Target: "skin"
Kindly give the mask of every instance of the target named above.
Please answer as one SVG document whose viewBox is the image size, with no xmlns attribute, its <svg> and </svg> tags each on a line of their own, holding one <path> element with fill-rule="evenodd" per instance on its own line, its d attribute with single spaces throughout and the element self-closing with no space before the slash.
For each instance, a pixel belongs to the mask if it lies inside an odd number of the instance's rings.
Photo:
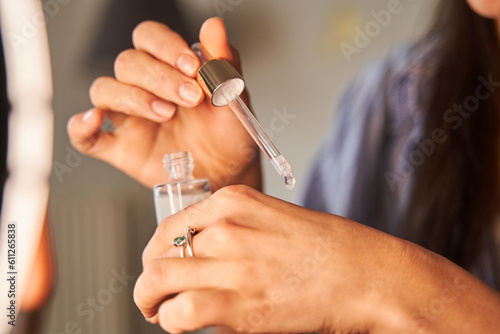
<svg viewBox="0 0 500 334">
<path fill-rule="evenodd" d="M 75 115 L 68 125 L 69 136 L 76 148 L 87 154 L 107 161 L 149 187 L 163 180 L 160 161 L 163 153 L 184 150 L 192 151 L 198 164 L 197 176 L 209 177 L 219 190 L 209 198 L 167 219 L 160 224 L 143 254 L 144 271 L 136 283 L 134 299 L 148 321 L 159 323 L 166 331 L 177 333 L 219 324 L 244 332 L 395 333 L 471 333 L 499 331 L 497 321 L 500 317 L 500 297 L 498 293 L 449 261 L 418 246 L 338 216 L 312 211 L 268 196 L 257 191 L 261 182 L 259 164 L 250 138 L 229 110 L 212 108 L 202 96 L 189 103 L 180 97 L 181 86 L 187 82 L 194 84 L 194 71 L 181 71 L 180 58 L 193 55 L 185 42 L 168 28 L 155 22 L 145 22 L 134 31 L 134 50 L 121 53 L 115 64 L 116 78 L 100 78 L 92 85 L 90 96 L 96 107 L 91 113 Z M 210 19 L 201 27 L 200 40 L 211 54 L 237 63 L 228 44 L 223 24 L 219 19 Z M 179 259 L 179 249 L 171 246 L 171 241 L 182 234 L 185 226 L 197 227 L 201 231 L 192 239 L 196 258 Z M 152 108 L 153 102 L 160 100 L 173 108 L 167 116 L 159 116 Z M 109 133 L 98 130 L 105 114 L 115 123 L 116 131 Z M 218 183 L 216 176 L 226 175 L 225 182 Z M 154 69 L 152 79 L 147 79 L 149 67 Z M 244 155 L 238 149 L 242 142 L 247 151 Z M 228 169 L 228 161 L 238 168 Z M 221 187 L 237 183 L 246 185 Z"/>
<path fill-rule="evenodd" d="M 40 242 L 32 270 L 30 276 L 32 278 L 25 291 L 23 300 L 21 304 L 21 310 L 28 313 L 33 312 L 39 309 L 49 300 L 54 284 L 54 275 L 53 250 L 51 245 L 49 224 L 48 217 L 45 217 L 45 220 Z"/>
<path fill-rule="evenodd" d="M 485 17 L 490 18 L 497 20 L 500 16 L 500 1 L 496 0 L 467 0 L 467 2 L 472 9 L 478 14 Z"/>
</svg>

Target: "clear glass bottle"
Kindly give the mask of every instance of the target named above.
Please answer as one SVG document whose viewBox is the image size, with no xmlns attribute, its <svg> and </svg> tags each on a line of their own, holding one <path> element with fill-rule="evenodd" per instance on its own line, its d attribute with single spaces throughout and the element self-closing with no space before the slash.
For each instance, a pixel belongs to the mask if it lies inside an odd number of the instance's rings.
<svg viewBox="0 0 500 334">
<path fill-rule="evenodd" d="M 190 152 L 179 152 L 165 155 L 163 161 L 164 167 L 170 177 L 168 183 L 155 185 L 153 188 L 155 208 L 156 216 L 158 224 L 169 216 L 185 208 L 210 196 L 211 193 L 208 179 L 195 179 L 192 173 L 194 166 L 194 161 Z"/>
</svg>

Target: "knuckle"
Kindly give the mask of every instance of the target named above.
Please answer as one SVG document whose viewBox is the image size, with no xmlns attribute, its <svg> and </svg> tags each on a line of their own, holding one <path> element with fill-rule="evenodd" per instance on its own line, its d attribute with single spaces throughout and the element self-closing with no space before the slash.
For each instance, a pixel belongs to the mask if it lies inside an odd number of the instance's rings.
<svg viewBox="0 0 500 334">
<path fill-rule="evenodd" d="M 128 66 L 129 67 L 135 56 L 137 51 L 136 51 L 132 49 L 128 49 L 119 53 L 115 60 L 114 65 L 115 74 L 117 75 L 122 72 L 127 70 Z"/>
<path fill-rule="evenodd" d="M 148 263 L 144 269 L 143 275 L 142 277 L 142 281 L 144 288 L 149 289 L 156 289 L 165 281 L 167 277 L 168 271 L 164 270 L 163 261 L 161 260 L 155 260 Z"/>
<path fill-rule="evenodd" d="M 72 143 L 72 144 L 75 148 L 78 151 L 83 154 L 92 156 L 93 153 L 94 143 L 92 139 L 87 139 L 89 140 L 83 140 L 79 142 Z"/>
<path fill-rule="evenodd" d="M 184 40 L 181 35 L 171 30 L 168 35 L 164 36 L 169 39 L 169 43 L 161 43 L 154 45 L 157 47 L 153 51 L 158 58 L 169 63 L 174 64 L 177 58 L 181 53 L 183 49 L 181 46 L 184 44 L 187 47 L 184 42 Z"/>
<path fill-rule="evenodd" d="M 172 318 L 171 314 L 166 313 L 164 312 L 160 312 L 159 315 L 159 326 L 167 333 L 180 333 L 184 331 L 178 329 L 173 325 L 176 324 L 177 319 L 173 318 Z"/>
<path fill-rule="evenodd" d="M 232 244 L 236 234 L 236 230 L 238 226 L 232 220 L 227 218 L 220 219 L 205 232 L 207 232 L 205 237 L 210 244 L 226 245 Z"/>
<path fill-rule="evenodd" d="M 194 324 L 193 322 L 196 321 L 198 313 L 199 314 L 204 311 L 197 305 L 201 304 L 196 301 L 193 293 L 189 293 L 184 296 L 181 304 L 179 310 L 179 316 L 184 322 Z"/>
<path fill-rule="evenodd" d="M 167 223 L 168 219 L 166 218 L 158 225 L 154 236 L 156 239 L 163 240 L 166 238 L 168 231 L 167 227 Z"/>
<path fill-rule="evenodd" d="M 202 193 L 198 193 L 200 194 L 193 195 L 193 202 L 196 202 L 195 203 L 185 208 L 185 211 L 189 214 L 207 209 L 210 201 L 210 197 L 207 197 L 207 195 Z"/>
<path fill-rule="evenodd" d="M 142 254 L 142 258 L 141 256 L 143 268 L 145 268 L 148 262 L 149 258 L 149 254 L 148 247 L 147 247 L 143 250 Z"/>
<path fill-rule="evenodd" d="M 152 68 L 150 72 L 156 82 L 166 86 L 166 89 L 170 90 L 174 90 L 174 89 L 173 85 L 169 84 L 165 84 L 171 82 L 171 77 L 170 72 L 167 67 L 161 64 L 158 64 L 158 65 L 153 68 Z"/>
<path fill-rule="evenodd" d="M 144 75 L 142 79 L 141 86 L 145 88 L 150 91 L 163 91 L 168 92 L 161 95 L 168 96 L 176 96 L 172 93 L 176 91 L 176 87 L 172 84 L 168 69 L 165 65 L 159 63 L 155 63 L 145 67 L 145 71 Z"/>
<path fill-rule="evenodd" d="M 227 203 L 223 207 L 230 208 L 236 208 L 235 203 L 244 203 L 249 204 L 258 198 L 259 192 L 253 188 L 245 185 L 231 185 L 220 189 L 212 195 L 216 201 L 221 201 Z"/>
<path fill-rule="evenodd" d="M 232 219 L 228 218 L 223 218 L 221 219 L 215 223 L 213 228 L 216 230 L 218 234 L 231 234 L 235 231 L 234 230 L 238 225 L 234 223 Z"/>
<path fill-rule="evenodd" d="M 130 86 L 132 87 L 127 87 L 126 93 L 122 93 L 114 98 L 110 103 L 113 109 L 117 111 L 120 111 L 128 115 L 132 114 L 137 110 L 143 110 L 148 107 L 144 105 L 144 96 L 140 93 L 140 89 L 136 87 Z"/>
<path fill-rule="evenodd" d="M 89 89 L 89 94 L 92 104 L 95 105 L 99 102 L 99 97 L 102 93 L 102 92 L 109 81 L 109 78 L 105 77 L 100 77 L 96 79 L 95 79 L 91 85 Z"/>
<path fill-rule="evenodd" d="M 253 189 L 249 187 L 244 185 L 232 185 L 221 188 L 213 195 L 217 198 L 219 198 L 228 200 L 241 199 L 241 197 L 247 197 L 251 194 L 252 190 Z"/>
<path fill-rule="evenodd" d="M 256 207 L 252 204 L 258 204 L 258 201 L 255 201 L 258 195 L 258 191 L 248 186 L 242 185 L 232 185 L 221 188 L 210 196 L 210 204 L 219 208 L 217 212 L 217 217 L 223 218 L 227 217 L 233 213 L 242 209 L 241 204 L 245 203 L 248 207 L 251 203 L 253 207 Z"/>
<path fill-rule="evenodd" d="M 171 44 L 167 43 L 161 43 L 158 45 L 156 45 L 156 49 L 153 51 L 158 57 L 160 59 L 165 61 L 170 59 L 171 49 Z"/>
<path fill-rule="evenodd" d="M 146 35 L 151 31 L 152 27 L 158 24 L 157 22 L 151 20 L 147 20 L 138 24 L 133 30 L 132 34 L 132 38 L 134 45 L 139 42 L 142 37 Z"/>
<path fill-rule="evenodd" d="M 167 225 L 165 221 L 165 219 L 163 222 L 159 224 L 153 236 L 148 244 L 145 248 L 142 254 L 142 263 L 144 268 L 150 263 L 152 259 L 151 259 L 155 250 L 153 246 L 152 245 L 156 243 L 162 244 L 167 237 L 167 228 L 166 230 Z"/>
<path fill-rule="evenodd" d="M 173 311 L 164 304 L 160 306 L 158 314 L 159 314 L 159 322 L 162 329 L 170 333 L 178 333 L 188 331 L 193 331 L 205 326 L 199 315 L 207 311 L 196 297 L 194 292 L 185 292 L 176 297 L 177 300 L 176 307 Z"/>
</svg>

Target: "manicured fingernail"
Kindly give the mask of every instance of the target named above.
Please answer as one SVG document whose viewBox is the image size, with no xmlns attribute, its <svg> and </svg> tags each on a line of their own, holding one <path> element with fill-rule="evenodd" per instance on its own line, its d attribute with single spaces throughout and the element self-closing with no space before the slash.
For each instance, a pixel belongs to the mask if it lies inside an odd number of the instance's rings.
<svg viewBox="0 0 500 334">
<path fill-rule="evenodd" d="M 203 93 L 203 92 L 199 86 L 191 83 L 185 83 L 180 87 L 179 92 L 179 94 L 183 100 L 184 99 L 187 102 L 191 103 L 195 103 L 199 101 L 200 100 Z"/>
<path fill-rule="evenodd" d="M 187 54 L 183 54 L 178 58 L 177 63 L 177 67 L 185 74 L 189 76 L 194 76 L 195 72 L 196 72 L 198 63 L 197 62 L 191 55 Z"/>
<path fill-rule="evenodd" d="M 163 117 L 171 118 L 172 117 L 174 113 L 176 108 L 174 104 L 170 103 L 160 100 L 154 100 L 151 106 L 155 113 Z"/>
<path fill-rule="evenodd" d="M 90 109 L 92 110 L 87 111 L 84 115 L 82 119 L 83 119 L 83 121 L 87 123 L 91 123 L 93 119 L 93 115 L 94 109 Z"/>
</svg>

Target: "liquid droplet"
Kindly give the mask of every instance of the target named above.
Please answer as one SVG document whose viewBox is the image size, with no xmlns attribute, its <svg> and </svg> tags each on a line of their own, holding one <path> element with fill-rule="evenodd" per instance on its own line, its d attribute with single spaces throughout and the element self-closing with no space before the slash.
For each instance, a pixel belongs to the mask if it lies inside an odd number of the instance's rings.
<svg viewBox="0 0 500 334">
<path fill-rule="evenodd" d="M 285 184 L 288 190 L 292 190 L 294 188 L 295 184 L 295 179 L 290 172 L 289 174 L 285 175 L 284 176 Z"/>
</svg>

